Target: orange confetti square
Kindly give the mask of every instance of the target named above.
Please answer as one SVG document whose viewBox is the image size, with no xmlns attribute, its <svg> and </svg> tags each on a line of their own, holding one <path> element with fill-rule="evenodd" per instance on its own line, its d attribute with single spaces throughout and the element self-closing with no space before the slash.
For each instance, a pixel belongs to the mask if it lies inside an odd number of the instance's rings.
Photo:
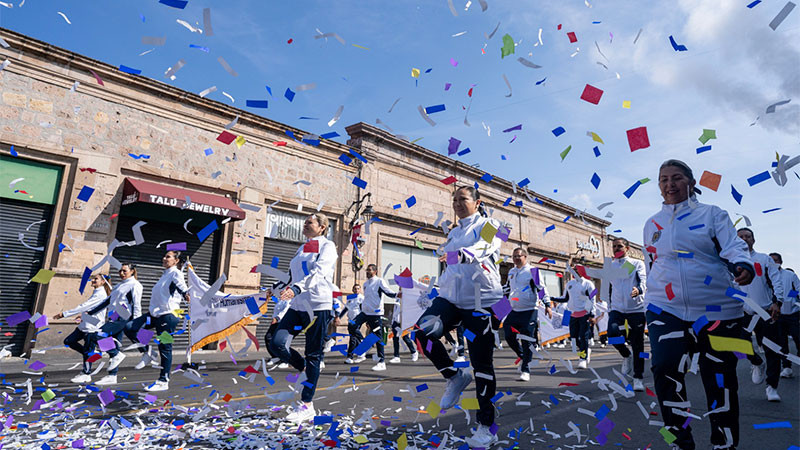
<svg viewBox="0 0 800 450">
<path fill-rule="evenodd" d="M 700 185 L 708 188 L 716 192 L 721 182 L 721 175 L 713 173 L 708 171 L 704 171 L 699 181 Z"/>
</svg>

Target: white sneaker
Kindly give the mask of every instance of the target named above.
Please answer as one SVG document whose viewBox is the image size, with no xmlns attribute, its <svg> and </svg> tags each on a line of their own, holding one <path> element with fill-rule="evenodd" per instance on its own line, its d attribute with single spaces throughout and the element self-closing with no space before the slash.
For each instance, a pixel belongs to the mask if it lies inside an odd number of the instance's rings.
<svg viewBox="0 0 800 450">
<path fill-rule="evenodd" d="M 461 394 L 464 390 L 471 382 L 473 378 L 471 374 L 459 369 L 456 375 L 448 379 L 447 380 L 444 392 L 440 402 L 441 409 L 449 409 L 456 405 Z"/>
<path fill-rule="evenodd" d="M 488 426 L 483 425 L 479 425 L 471 437 L 466 438 L 466 443 L 472 448 L 488 448 L 497 441 L 497 435 L 492 434 Z"/>
<path fill-rule="evenodd" d="M 117 375 L 106 375 L 101 379 L 94 384 L 101 386 L 112 385 L 117 384 Z"/>
<path fill-rule="evenodd" d="M 591 348 L 587 348 L 586 353 L 587 356 L 586 357 L 587 363 L 591 361 L 591 355 L 592 351 Z"/>
<path fill-rule="evenodd" d="M 386 370 L 386 366 L 385 362 L 380 362 L 373 366 L 372 369 L 374 371 L 384 371 Z"/>
<path fill-rule="evenodd" d="M 624 358 L 623 361 L 621 371 L 624 375 L 628 375 L 629 376 L 633 370 L 633 355 L 629 355 L 629 357 Z"/>
<path fill-rule="evenodd" d="M 396 356 L 389 360 L 389 363 L 396 364 L 401 362 L 401 358 Z"/>
<path fill-rule="evenodd" d="M 418 361 L 419 357 L 419 352 L 413 352 L 411 358 L 412 362 L 414 362 Z"/>
<path fill-rule="evenodd" d="M 767 400 L 771 402 L 780 402 L 781 398 L 776 389 L 770 386 L 766 386 L 766 392 Z"/>
<path fill-rule="evenodd" d="M 351 358 L 346 358 L 345 363 L 346 364 L 353 364 L 354 362 L 355 361 Z"/>
<path fill-rule="evenodd" d="M 455 362 L 465 362 L 466 360 L 464 356 L 460 356 L 456 358 Z"/>
<path fill-rule="evenodd" d="M 91 383 L 91 375 L 82 373 L 72 378 L 71 381 L 72 383 L 81 384 L 87 384 Z"/>
<path fill-rule="evenodd" d="M 641 392 L 645 391 L 644 385 L 643 384 L 643 380 L 638 378 L 634 378 L 633 383 L 633 390 L 637 392 Z"/>
<path fill-rule="evenodd" d="M 278 365 L 278 369 L 287 369 L 289 366 L 289 364 L 284 362 L 283 362 Z"/>
<path fill-rule="evenodd" d="M 307 405 L 301 402 L 294 408 L 294 411 L 286 416 L 286 420 L 293 423 L 298 424 L 308 421 L 313 420 L 315 414 L 315 410 L 312 402 Z"/>
<path fill-rule="evenodd" d="M 526 372 L 521 372 L 519 378 L 520 381 L 524 381 L 526 382 L 530 380 L 530 373 Z"/>
<path fill-rule="evenodd" d="M 355 358 L 354 363 L 360 363 L 366 360 L 367 359 L 366 356 L 362 355 L 360 355 Z"/>
<path fill-rule="evenodd" d="M 273 366 L 279 363 L 280 363 L 280 358 L 274 357 L 276 358 L 269 359 L 271 360 L 267 363 L 271 366 Z"/>
<path fill-rule="evenodd" d="M 326 366 L 324 361 L 321 361 L 320 364 L 320 369 L 324 369 Z"/>
<path fill-rule="evenodd" d="M 146 391 L 151 392 L 156 392 L 165 391 L 169 389 L 169 383 L 170 382 L 166 381 L 157 380 L 151 385 L 145 388 Z"/>
<path fill-rule="evenodd" d="M 109 370 L 112 370 L 118 367 L 121 363 L 126 357 L 125 353 L 119 352 L 118 354 L 111 358 L 110 357 L 109 364 Z"/>
<path fill-rule="evenodd" d="M 563 343 L 556 344 L 556 348 L 562 349 L 566 347 L 566 344 L 562 342 Z"/>
<path fill-rule="evenodd" d="M 793 371 L 791 367 L 785 367 L 787 368 L 783 368 L 780 374 L 781 377 L 786 378 L 792 378 L 793 376 Z"/>
<path fill-rule="evenodd" d="M 335 343 L 335 339 L 331 339 L 325 343 L 324 352 L 330 352 Z"/>
<path fill-rule="evenodd" d="M 581 359 L 578 364 L 578 368 L 581 369 L 586 369 L 588 368 L 588 364 L 587 359 Z"/>
<path fill-rule="evenodd" d="M 751 365 L 751 378 L 753 383 L 757 385 L 763 383 L 765 379 L 765 364 L 763 363 L 759 365 Z"/>
<path fill-rule="evenodd" d="M 143 368 L 151 361 L 151 356 L 150 358 L 149 352 L 146 352 L 142 354 L 141 359 L 136 365 L 134 368 L 135 370 L 139 370 Z"/>
</svg>

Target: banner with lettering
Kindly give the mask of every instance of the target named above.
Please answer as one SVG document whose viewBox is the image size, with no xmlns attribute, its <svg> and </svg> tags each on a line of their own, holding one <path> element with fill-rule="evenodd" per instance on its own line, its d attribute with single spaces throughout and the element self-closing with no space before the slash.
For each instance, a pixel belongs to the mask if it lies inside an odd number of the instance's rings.
<svg viewBox="0 0 800 450">
<path fill-rule="evenodd" d="M 247 295 L 231 295 L 216 291 L 211 293 L 212 287 L 197 276 L 190 266 L 188 266 L 189 291 L 190 299 L 190 315 L 192 320 L 191 339 L 191 352 L 195 351 L 210 343 L 216 342 L 233 334 L 249 324 L 256 322 L 261 314 L 267 314 L 268 301 L 259 293 Z"/>
</svg>

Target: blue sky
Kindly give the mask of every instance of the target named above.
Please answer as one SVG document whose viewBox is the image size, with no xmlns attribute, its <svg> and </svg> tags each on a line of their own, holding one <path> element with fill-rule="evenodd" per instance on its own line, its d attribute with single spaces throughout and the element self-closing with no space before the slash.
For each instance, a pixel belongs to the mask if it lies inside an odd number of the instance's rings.
<svg viewBox="0 0 800 450">
<path fill-rule="evenodd" d="M 222 2 L 191 0 L 183 11 L 153 1 L 75 1 L 41 2 L 13 0 L 13 8 L 0 7 L 0 25 L 116 66 L 121 64 L 143 70 L 141 74 L 196 93 L 214 85 L 219 89 L 207 97 L 230 104 L 222 90 L 234 97 L 236 106 L 313 133 L 339 132 L 346 141 L 345 126 L 360 121 L 375 124 L 378 118 L 395 132 L 445 155 L 449 139 L 454 136 L 473 152 L 458 158 L 492 174 L 514 181 L 530 178 L 532 189 L 602 217 L 612 210 L 610 229 L 640 243 L 642 223 L 661 206 L 656 181 L 643 184 L 629 200 L 621 193 L 642 177 L 656 180 L 659 163 L 668 158 L 680 158 L 692 166 L 698 179 L 705 169 L 723 176 L 718 193 L 705 188 L 699 200 L 751 218 L 760 252 L 782 251 L 787 266 L 800 269 L 800 237 L 791 229 L 800 217 L 800 179 L 792 173 L 784 188 L 769 180 L 750 187 L 746 179 L 768 169 L 776 154 L 798 155 L 800 124 L 800 12 L 794 10 L 775 32 L 767 26 L 786 2 L 765 2 L 747 9 L 748 1 L 604 2 L 594 1 L 520 2 L 488 0 L 488 10 L 482 12 L 478 1 L 454 0 L 455 17 L 445 1 L 405 2 L 307 1 L 285 2 L 238 1 Z M 646 125 L 651 147 L 631 152 L 626 141 L 626 130 Z M 211 7 L 213 36 L 192 32 L 175 21 L 179 19 L 203 29 L 202 10 Z M 418 115 L 417 106 L 446 105 L 446 110 L 430 116 L 438 124 L 433 128 Z M 605 91 L 598 106 L 579 99 L 586 83 Z M 717 130 L 711 151 L 696 154 L 703 128 Z M 286 88 L 316 82 L 315 88 L 297 93 L 292 103 L 282 97 Z M 505 33 L 516 42 L 515 54 L 502 58 L 499 53 Z M 165 79 L 164 72 L 182 58 L 187 62 L 172 81 Z M 142 45 L 142 36 L 167 37 L 165 46 Z M 245 108 L 247 100 L 269 100 L 268 110 Z M 767 105 L 790 98 L 793 102 L 766 116 Z M 216 61 L 221 55 L 240 75 L 233 78 Z M 313 38 L 319 31 L 336 33 L 345 41 Z M 338 123 L 329 128 L 327 123 L 341 104 L 345 109 Z M 468 127 L 464 123 L 469 88 L 474 86 Z M 689 49 L 678 53 L 670 46 L 669 35 Z M 731 197 L 731 184 L 744 195 L 740 206 Z M 521 56 L 543 67 L 534 70 L 516 61 Z M 595 131 L 605 143 L 597 145 L 586 133 Z M 589 182 L 595 172 L 602 179 L 598 190 Z M 561 125 L 567 132 L 556 138 L 550 131 Z M 571 144 L 573 148 L 562 163 L 559 153 Z M 504 129 L 522 124 L 522 130 L 503 134 Z M 423 71 L 418 79 L 411 78 L 412 67 Z M 615 203 L 601 212 L 596 206 L 611 201 Z M 570 43 L 566 33 L 575 32 L 578 42 Z M 602 156 L 594 157 L 593 146 L 598 145 Z M 208 48 L 208 52 L 188 47 L 192 44 Z M 624 100 L 631 101 L 631 109 L 621 107 Z M 485 37 L 500 23 L 492 39 Z M 503 74 L 511 84 L 510 96 Z"/>
</svg>

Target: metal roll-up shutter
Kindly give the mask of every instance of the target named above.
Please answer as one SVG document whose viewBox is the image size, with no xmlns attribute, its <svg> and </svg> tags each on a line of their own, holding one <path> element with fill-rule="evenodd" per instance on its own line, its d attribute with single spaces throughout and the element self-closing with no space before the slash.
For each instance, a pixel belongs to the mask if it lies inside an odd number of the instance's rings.
<svg viewBox="0 0 800 450">
<path fill-rule="evenodd" d="M 0 333 L 0 347 L 13 344 L 13 348 L 9 349 L 15 357 L 20 355 L 24 349 L 26 334 L 30 322 L 26 321 L 12 328 L 7 325 L 7 316 L 26 310 L 33 313 L 36 291 L 40 284 L 27 282 L 43 267 L 44 251 L 35 250 L 27 247 L 20 242 L 20 235 L 24 235 L 24 243 L 31 247 L 46 247 L 47 236 L 51 225 L 52 209 L 51 205 L 0 198 L 0 292 L 0 321 L 2 321 L 2 333 Z M 10 336 L 5 335 L 12 332 Z M 30 225 L 30 230 L 26 230 Z"/>
<path fill-rule="evenodd" d="M 145 219 L 147 223 L 141 229 L 145 242 L 141 245 L 129 247 L 118 247 L 112 254 L 122 263 L 135 263 L 139 282 L 143 285 L 142 308 L 143 313 L 148 312 L 152 288 L 164 272 L 161 261 L 166 249 L 166 244 L 156 249 L 158 243 L 169 239 L 172 243 L 186 242 L 186 253 L 197 275 L 209 284 L 213 284 L 218 273 L 220 230 L 213 233 L 201 243 L 196 236 L 186 232 L 180 224 L 154 221 Z M 120 215 L 115 238 L 122 242 L 134 240 L 132 228 L 140 219 L 132 216 Z M 188 348 L 190 340 L 190 325 L 184 316 L 174 335 L 174 348 L 183 350 Z M 114 273 L 112 279 L 119 283 L 118 274 Z M 188 311 L 188 306 L 183 301 L 181 307 Z"/>
<path fill-rule="evenodd" d="M 272 239 L 265 239 L 262 256 L 262 264 L 271 265 L 273 257 L 278 257 L 278 269 L 285 272 L 288 272 L 291 259 L 294 257 L 298 249 L 302 244 L 291 242 Z M 274 302 L 269 300 L 268 314 L 260 318 L 255 332 L 260 344 L 264 342 L 264 337 L 270 325 Z M 266 288 L 270 288 L 278 280 L 262 273 L 260 283 L 262 291 Z M 304 347 L 304 336 L 298 336 L 292 340 L 292 347 Z"/>
</svg>

